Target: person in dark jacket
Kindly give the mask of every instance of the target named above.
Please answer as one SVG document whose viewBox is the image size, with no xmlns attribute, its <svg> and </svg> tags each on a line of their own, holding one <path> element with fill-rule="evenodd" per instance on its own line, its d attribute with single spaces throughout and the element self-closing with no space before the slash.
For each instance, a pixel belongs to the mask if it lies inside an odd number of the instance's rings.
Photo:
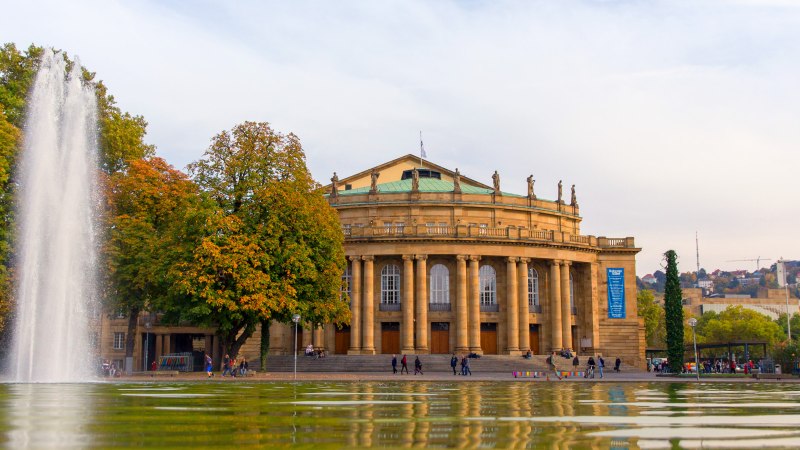
<svg viewBox="0 0 800 450">
<path fill-rule="evenodd" d="M 417 357 L 416 355 L 415 362 L 415 375 L 418 373 L 423 374 L 422 369 L 422 365 L 418 355 Z"/>
<path fill-rule="evenodd" d="M 405 354 L 404 354 L 401 360 L 401 365 L 400 374 L 404 373 L 403 372 L 404 369 L 407 375 L 409 373 L 407 365 L 407 358 Z"/>
<path fill-rule="evenodd" d="M 453 371 L 453 374 L 455 375 L 457 374 L 456 369 L 456 368 L 458 364 L 458 359 L 454 353 L 451 358 L 450 364 Z"/>
<path fill-rule="evenodd" d="M 393 354 L 391 362 L 392 370 L 393 370 L 393 374 L 396 374 L 397 372 L 397 359 L 396 355 Z"/>
</svg>

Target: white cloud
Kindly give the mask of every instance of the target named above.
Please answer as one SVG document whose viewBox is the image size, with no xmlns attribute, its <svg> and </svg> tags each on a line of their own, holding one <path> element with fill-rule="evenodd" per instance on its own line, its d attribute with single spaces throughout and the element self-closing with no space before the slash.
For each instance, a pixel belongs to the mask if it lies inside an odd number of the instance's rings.
<svg viewBox="0 0 800 450">
<path fill-rule="evenodd" d="M 184 3 L 87 1 L 83 2 L 16 2 L 0 20 L 6 41 L 53 45 L 78 55 L 107 82 L 122 108 L 145 116 L 150 123 L 149 140 L 178 168 L 200 157 L 212 135 L 244 120 L 266 120 L 282 131 L 293 131 L 302 138 L 313 174 L 325 181 L 334 170 L 344 175 L 418 149 L 418 130 L 423 130 L 429 158 L 486 182 L 495 168 L 503 175 L 504 189 L 524 192 L 524 177 L 533 172 L 540 196 L 554 198 L 556 181 L 577 185 L 586 233 L 614 236 L 633 235 L 644 249 L 638 261 L 641 275 L 657 269 L 662 252 L 673 247 L 682 257 L 682 270 L 694 267 L 694 231 L 700 231 L 701 262 L 707 269 L 741 267 L 728 259 L 800 257 L 798 239 L 792 239 L 799 217 L 794 177 L 800 162 L 796 147 L 799 140 L 800 11 L 790 2 L 455 2 L 220 2 Z"/>
</svg>

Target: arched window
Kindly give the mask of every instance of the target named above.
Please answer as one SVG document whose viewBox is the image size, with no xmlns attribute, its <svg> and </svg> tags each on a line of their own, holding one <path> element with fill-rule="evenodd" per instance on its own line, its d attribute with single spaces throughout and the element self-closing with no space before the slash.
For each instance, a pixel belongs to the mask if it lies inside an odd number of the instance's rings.
<svg viewBox="0 0 800 450">
<path fill-rule="evenodd" d="M 400 270 L 398 266 L 393 264 L 388 264 L 381 269 L 381 304 L 400 304 Z"/>
<path fill-rule="evenodd" d="M 528 272 L 528 300 L 529 306 L 540 306 L 539 297 L 539 282 L 538 273 L 533 267 L 529 267 Z"/>
<path fill-rule="evenodd" d="M 342 285 L 340 289 L 340 299 L 346 297 L 351 299 L 352 289 L 352 282 L 351 263 L 348 261 L 346 264 L 345 269 L 342 275 Z"/>
<path fill-rule="evenodd" d="M 492 266 L 488 265 L 481 266 L 479 271 L 480 293 L 480 305 L 496 305 L 496 271 Z"/>
<path fill-rule="evenodd" d="M 446 266 L 440 264 L 436 264 L 430 268 L 430 304 L 446 304 L 450 303 L 449 292 L 449 272 Z"/>
</svg>

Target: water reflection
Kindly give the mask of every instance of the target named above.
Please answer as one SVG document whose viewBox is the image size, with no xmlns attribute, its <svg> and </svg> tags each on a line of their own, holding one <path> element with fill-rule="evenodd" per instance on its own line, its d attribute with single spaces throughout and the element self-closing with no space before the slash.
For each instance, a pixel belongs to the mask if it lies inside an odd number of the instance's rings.
<svg viewBox="0 0 800 450">
<path fill-rule="evenodd" d="M 11 448 L 43 448 L 52 447 L 56 442 L 58 446 L 78 448 L 90 446 L 92 436 L 87 428 L 93 419 L 92 391 L 94 386 L 90 384 L 8 384 L 2 397 L 2 422 L 5 426 L 5 435 L 4 446 Z"/>
<path fill-rule="evenodd" d="M 786 385 L 611 383 L 482 382 L 330 383 L 243 383 L 213 382 L 205 383 L 101 384 L 87 385 L 0 385 L 2 446 L 39 448 L 57 446 L 80 447 L 138 446 L 150 447 L 279 446 L 387 447 L 608 448 L 746 448 L 740 444 L 758 442 L 758 447 L 800 447 L 800 432 L 794 428 L 800 420 L 800 397 L 786 394 Z"/>
</svg>

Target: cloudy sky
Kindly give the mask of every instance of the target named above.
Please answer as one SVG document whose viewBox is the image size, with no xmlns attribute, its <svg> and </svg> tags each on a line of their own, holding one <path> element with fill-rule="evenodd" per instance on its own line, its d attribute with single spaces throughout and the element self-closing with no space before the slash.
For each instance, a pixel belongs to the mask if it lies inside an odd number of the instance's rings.
<svg viewBox="0 0 800 450">
<path fill-rule="evenodd" d="M 756 261 L 730 262 L 761 257 L 763 267 L 781 256 L 800 260 L 800 189 L 800 3 L 791 0 L 713 1 L 360 1 L 274 2 L 250 1 L 8 1 L 0 18 L 0 40 L 24 47 L 31 43 L 64 49 L 104 80 L 122 108 L 149 120 L 148 141 L 158 147 L 158 154 L 180 169 L 201 156 L 213 135 L 244 120 L 267 121 L 279 130 L 300 135 L 314 176 L 326 183 L 334 170 L 342 177 L 419 149 L 420 129 L 429 160 L 490 184 L 493 170 L 501 172 L 503 190 L 524 193 L 526 176 L 534 174 L 538 196 L 554 199 L 558 180 L 576 185 L 585 234 L 615 237 L 634 236 L 641 250 L 637 271 L 640 276 L 661 268 L 663 251 L 676 249 L 681 271 L 695 269 L 695 232 L 699 233 L 701 266 L 710 269 L 756 268 Z"/>
</svg>

